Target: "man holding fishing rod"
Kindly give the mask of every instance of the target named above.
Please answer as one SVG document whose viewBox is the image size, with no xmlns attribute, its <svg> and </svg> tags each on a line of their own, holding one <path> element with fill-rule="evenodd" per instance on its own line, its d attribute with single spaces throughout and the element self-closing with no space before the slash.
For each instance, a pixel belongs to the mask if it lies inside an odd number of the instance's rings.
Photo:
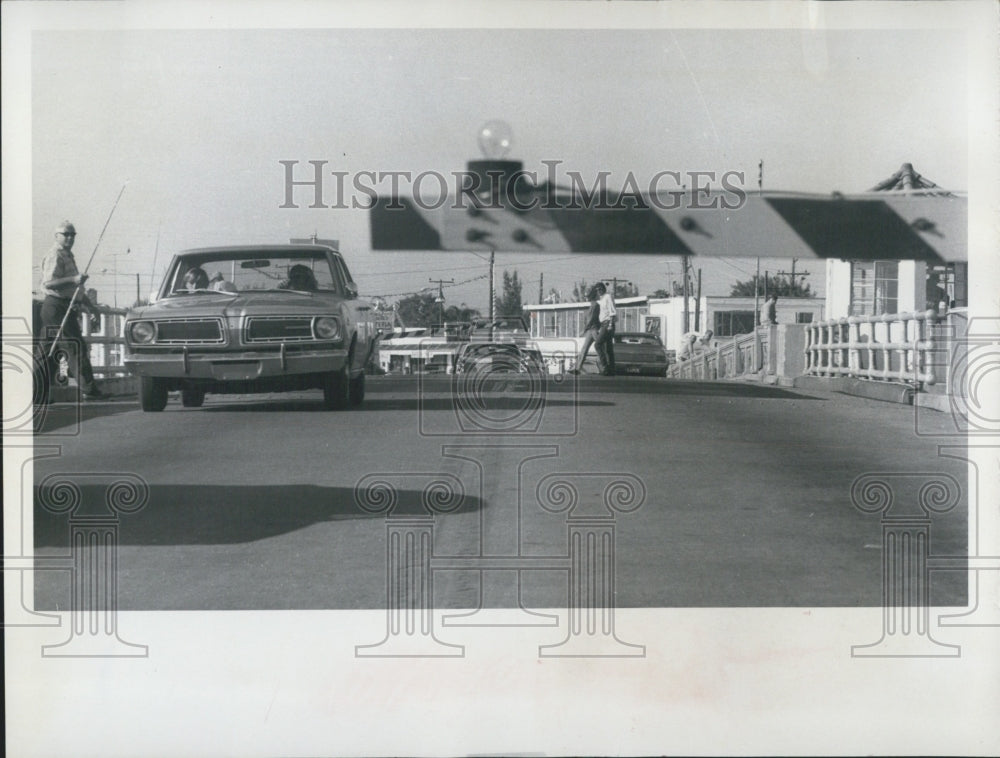
<svg viewBox="0 0 1000 758">
<path fill-rule="evenodd" d="M 82 291 L 88 275 L 79 272 L 72 250 L 75 240 L 76 232 L 72 223 L 64 221 L 55 229 L 55 244 L 43 259 L 41 265 L 41 290 L 45 296 L 41 309 L 41 321 L 45 342 L 65 340 L 70 373 L 76 380 L 84 397 L 88 399 L 101 399 L 107 397 L 95 382 L 87 345 L 81 332 L 78 309 L 93 310 L 94 306 Z M 54 351 L 52 345 L 46 344 L 46 352 L 50 358 Z"/>
</svg>

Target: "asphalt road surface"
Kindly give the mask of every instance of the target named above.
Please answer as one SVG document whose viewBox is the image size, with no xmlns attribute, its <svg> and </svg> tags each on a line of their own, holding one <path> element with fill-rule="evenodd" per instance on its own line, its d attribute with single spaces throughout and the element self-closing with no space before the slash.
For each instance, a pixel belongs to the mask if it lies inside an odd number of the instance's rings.
<svg viewBox="0 0 1000 758">
<path fill-rule="evenodd" d="M 102 510 L 109 480 L 124 479 L 148 487 L 148 500 L 118 517 L 117 590 L 121 610 L 230 609 L 360 609 L 385 607 L 387 590 L 387 538 L 406 518 L 433 527 L 433 599 L 437 608 L 566 607 L 569 581 L 566 567 L 569 527 L 587 518 L 613 524 L 615 597 L 618 607 L 878 606 L 881 602 L 882 523 L 852 503 L 851 485 L 862 474 L 947 474 L 962 484 L 958 505 L 932 519 L 931 554 L 959 556 L 967 552 L 967 472 L 961 461 L 938 455 L 938 440 L 914 434 L 914 408 L 830 393 L 722 382 L 702 383 L 627 377 L 546 378 L 544 383 L 506 377 L 466 386 L 441 377 L 370 377 L 364 406 L 344 412 L 324 411 L 318 392 L 262 396 L 209 396 L 201 409 L 186 409 L 174 398 L 163 413 L 142 413 L 132 399 L 52 407 L 34 443 L 49 452 L 35 460 L 34 540 L 38 557 L 68 556 L 71 521 Z M 69 572 L 56 570 L 35 572 L 36 607 L 42 611 L 69 608 Z M 932 571 L 931 600 L 935 605 L 966 604 L 965 572 Z M 52 512 L 51 494 L 39 495 L 39 486 L 61 477 L 78 485 L 84 506 L 72 515 Z M 948 415 L 929 411 L 920 423 L 948 427 Z"/>
</svg>

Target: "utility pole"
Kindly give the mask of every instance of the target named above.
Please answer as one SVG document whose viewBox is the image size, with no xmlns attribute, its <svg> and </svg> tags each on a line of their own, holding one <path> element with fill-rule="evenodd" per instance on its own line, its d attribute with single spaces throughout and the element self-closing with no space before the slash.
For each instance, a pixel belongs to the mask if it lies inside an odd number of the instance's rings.
<svg viewBox="0 0 1000 758">
<path fill-rule="evenodd" d="M 136 304 L 138 305 L 140 301 L 141 297 L 140 290 L 140 275 L 137 271 L 136 276 Z"/>
<path fill-rule="evenodd" d="M 491 251 L 490 258 L 489 281 L 489 307 L 490 329 L 490 341 L 494 340 L 494 323 L 496 319 L 495 274 L 495 251 Z"/>
<path fill-rule="evenodd" d="M 683 329 L 684 333 L 690 332 L 689 301 L 690 292 L 689 271 L 689 262 L 687 254 L 682 256 L 683 272 L 683 312 Z"/>
<path fill-rule="evenodd" d="M 697 285 L 695 303 L 695 331 L 701 332 L 700 319 L 700 305 L 702 289 L 702 270 L 700 267 L 697 272 Z"/>
<path fill-rule="evenodd" d="M 455 284 L 453 279 L 446 280 L 440 279 L 428 279 L 432 283 L 437 282 L 439 286 L 439 295 L 438 297 L 440 317 L 440 322 L 443 327 L 444 321 L 444 308 L 443 283 Z"/>
<path fill-rule="evenodd" d="M 540 273 L 539 282 L 539 305 L 544 301 L 544 290 L 543 285 L 544 273 Z"/>
<path fill-rule="evenodd" d="M 754 323 L 755 330 L 759 320 L 760 313 L 759 308 L 759 298 L 760 260 L 757 256 L 756 263 L 756 272 L 754 278 L 754 288 L 755 292 L 754 297 Z"/>
<path fill-rule="evenodd" d="M 811 274 L 811 272 L 805 271 L 796 273 L 796 265 L 797 259 L 793 258 L 790 272 L 782 271 L 776 272 L 776 276 L 782 275 L 786 275 L 790 277 L 791 286 L 793 291 L 795 290 L 797 277 L 802 277 L 803 279 Z"/>
</svg>

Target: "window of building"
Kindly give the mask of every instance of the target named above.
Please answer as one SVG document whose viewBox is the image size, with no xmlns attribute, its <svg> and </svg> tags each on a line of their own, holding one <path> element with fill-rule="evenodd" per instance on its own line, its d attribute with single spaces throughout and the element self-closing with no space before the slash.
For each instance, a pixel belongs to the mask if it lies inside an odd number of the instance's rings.
<svg viewBox="0 0 1000 758">
<path fill-rule="evenodd" d="M 968 264 L 963 262 L 930 267 L 927 268 L 927 280 L 926 307 L 941 310 L 956 307 L 968 307 Z"/>
<path fill-rule="evenodd" d="M 728 337 L 743 334 L 753 333 L 755 326 L 755 311 L 715 311 L 714 316 L 714 336 L 719 337 Z"/>
<path fill-rule="evenodd" d="M 851 292 L 850 315 L 876 315 L 898 312 L 898 261 L 851 261 Z"/>
<path fill-rule="evenodd" d="M 811 312 L 796 312 L 795 323 L 799 324 L 808 323 L 812 323 L 814 314 Z"/>
</svg>

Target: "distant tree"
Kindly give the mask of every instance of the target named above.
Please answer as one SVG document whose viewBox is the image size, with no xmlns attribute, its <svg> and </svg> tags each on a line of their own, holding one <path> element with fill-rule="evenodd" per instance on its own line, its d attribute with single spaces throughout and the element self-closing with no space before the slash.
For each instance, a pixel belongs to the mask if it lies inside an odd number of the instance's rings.
<svg viewBox="0 0 1000 758">
<path fill-rule="evenodd" d="M 629 281 L 620 280 L 616 283 L 614 295 L 615 298 L 634 297 L 639 295 L 638 287 Z M 588 299 L 587 295 L 590 289 L 593 285 L 587 283 L 586 280 L 582 280 L 574 285 L 573 296 L 575 302 L 584 302 Z M 605 285 L 610 288 L 612 281 L 604 281 Z"/>
<path fill-rule="evenodd" d="M 791 282 L 789 278 L 781 276 L 767 277 L 766 282 L 763 276 L 758 280 L 756 275 L 749 280 L 738 282 L 731 286 L 731 296 L 755 296 L 755 291 L 762 297 L 766 294 L 776 293 L 780 297 L 816 297 L 808 283 Z"/>
<path fill-rule="evenodd" d="M 614 299 L 629 297 L 634 297 L 639 295 L 638 287 L 629 281 L 618 281 L 615 286 Z"/>
<path fill-rule="evenodd" d="M 502 294 L 497 303 L 497 315 L 502 316 L 521 316 L 523 312 L 522 309 L 522 283 L 519 278 L 516 269 L 512 274 L 505 270 L 503 274 L 503 287 Z"/>
<path fill-rule="evenodd" d="M 653 293 L 649 294 L 651 298 L 668 298 L 672 295 L 665 289 L 656 289 Z"/>
<path fill-rule="evenodd" d="M 429 327 L 437 323 L 440 317 L 440 306 L 435 301 L 436 297 L 434 293 L 427 292 L 411 295 L 397 302 L 397 312 L 400 320 L 408 327 Z"/>
<path fill-rule="evenodd" d="M 446 322 L 470 322 L 476 318 L 480 318 L 482 314 L 479 309 L 474 308 L 467 306 L 464 302 L 459 306 L 448 306 L 445 310 L 444 317 Z"/>
</svg>

